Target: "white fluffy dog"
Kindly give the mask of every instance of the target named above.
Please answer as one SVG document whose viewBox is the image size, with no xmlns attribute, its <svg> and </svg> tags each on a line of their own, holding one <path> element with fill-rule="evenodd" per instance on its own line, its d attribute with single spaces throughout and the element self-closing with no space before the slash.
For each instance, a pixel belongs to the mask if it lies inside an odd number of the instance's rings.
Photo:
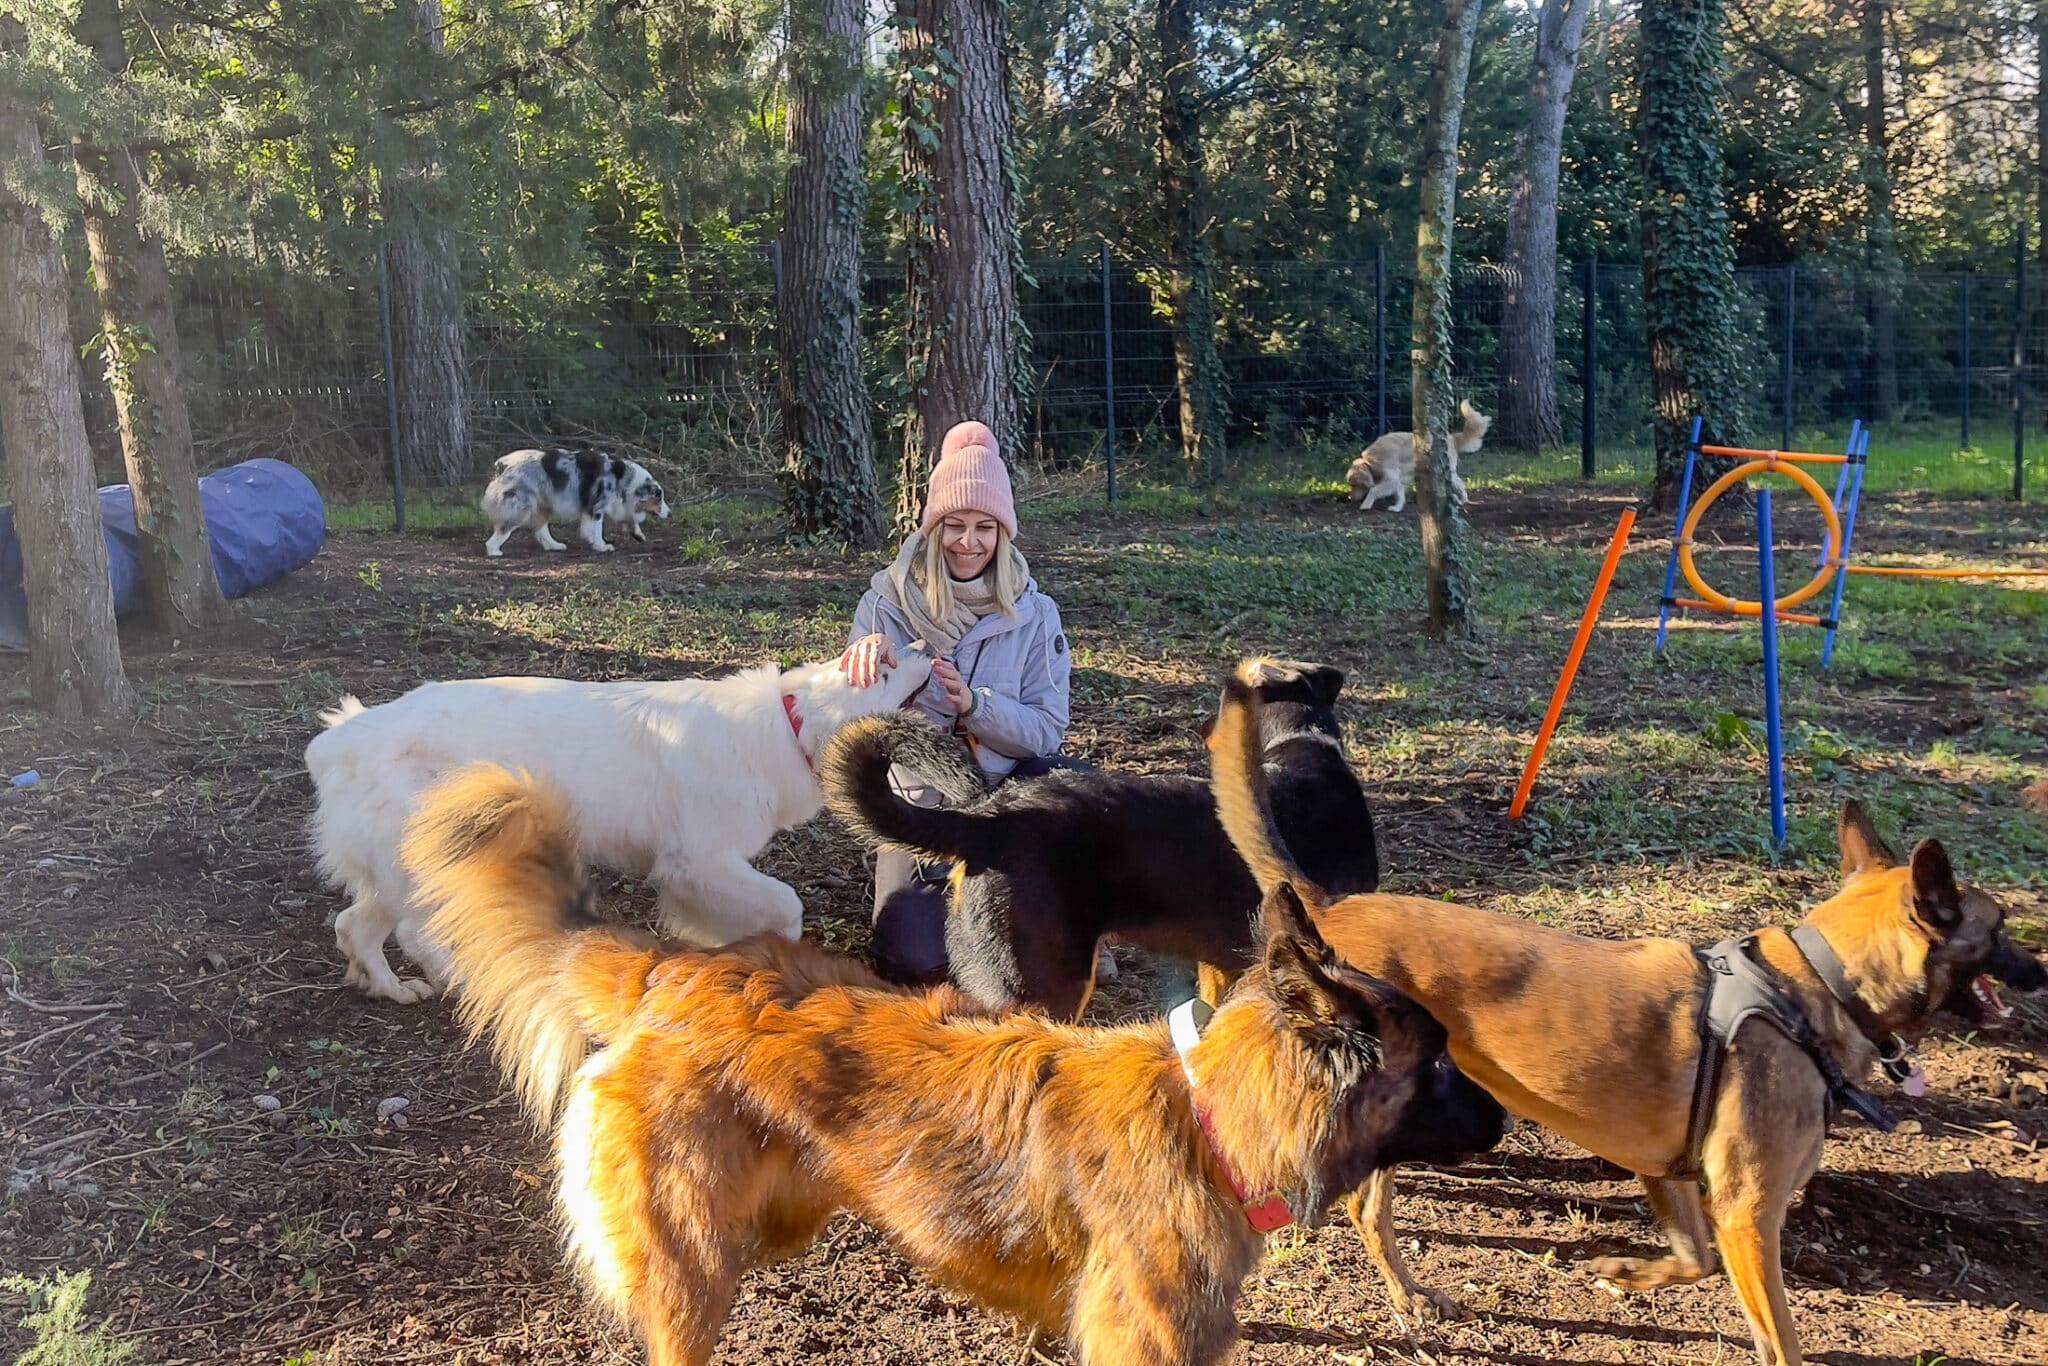
<svg viewBox="0 0 2048 1366">
<path fill-rule="evenodd" d="M 855 689 L 832 662 L 785 671 L 766 665 L 714 680 L 600 683 L 516 677 L 425 684 L 389 703 L 367 708 L 350 696 L 322 717 L 329 728 L 310 743 L 305 756 L 318 796 L 311 834 L 322 874 L 353 897 L 334 926 L 351 985 L 399 1003 L 426 999 L 445 979 L 439 947 L 420 933 L 426 917 L 396 856 L 402 832 L 422 790 L 456 767 L 483 759 L 547 777 L 564 789 L 585 854 L 593 861 L 657 884 L 664 930 L 675 937 L 710 947 L 765 930 L 798 938 L 803 906 L 791 887 L 754 869 L 749 862 L 776 832 L 810 819 L 823 804 L 814 766 L 834 731 L 854 718 L 901 707 L 924 686 L 931 668 L 927 655 L 907 649 L 900 663 L 867 689 Z M 399 979 L 386 960 L 383 944 L 395 932 L 400 946 L 433 980 Z"/>
<path fill-rule="evenodd" d="M 551 552 L 568 548 L 554 537 L 548 523 L 556 519 L 577 518 L 582 539 L 593 552 L 605 553 L 615 548 L 603 538 L 604 521 L 628 523 L 634 540 L 646 541 L 642 525 L 649 512 L 665 519 L 670 513 L 661 485 L 638 463 L 602 453 L 560 449 L 512 451 L 495 462 L 494 475 L 482 497 L 482 507 L 495 527 L 485 546 L 487 556 L 500 558 L 505 541 L 518 529 L 531 528 L 540 547 Z"/>
<path fill-rule="evenodd" d="M 1351 497 L 1361 512 L 1371 508 L 1381 496 L 1391 493 L 1395 499 L 1391 511 L 1403 511 L 1407 486 L 1412 482 L 1416 460 L 1414 435 L 1410 432 L 1388 432 L 1379 437 L 1350 466 L 1346 479 L 1352 489 Z M 1460 404 L 1463 428 L 1452 435 L 1447 475 L 1461 500 L 1468 496 L 1457 469 L 1458 456 L 1479 450 L 1493 418 L 1478 412 L 1467 400 Z"/>
</svg>

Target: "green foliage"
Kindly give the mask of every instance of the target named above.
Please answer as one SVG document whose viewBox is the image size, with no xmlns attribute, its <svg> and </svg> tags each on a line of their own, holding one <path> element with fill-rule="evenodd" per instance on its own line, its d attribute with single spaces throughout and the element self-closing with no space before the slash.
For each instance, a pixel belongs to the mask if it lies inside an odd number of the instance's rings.
<svg viewBox="0 0 2048 1366">
<path fill-rule="evenodd" d="M 1641 11 L 1640 85 L 1635 132 L 1642 185 L 1640 207 L 1644 260 L 1646 324 L 1651 355 L 1660 482 L 1684 445 L 1693 416 L 1706 416 L 1706 440 L 1739 445 L 1746 425 L 1746 394 L 1721 151 L 1721 40 L 1724 20 L 1722 0 L 1673 0 Z"/>
<path fill-rule="evenodd" d="M 30 1347 L 15 1360 L 15 1366 L 119 1366 L 136 1358 L 137 1347 L 114 1336 L 106 1324 L 89 1324 L 85 1308 L 92 1277 L 89 1271 L 68 1274 L 60 1270 L 39 1279 L 16 1275 L 0 1278 L 0 1289 L 27 1296 L 28 1306 L 19 1325 L 34 1335 Z"/>
</svg>

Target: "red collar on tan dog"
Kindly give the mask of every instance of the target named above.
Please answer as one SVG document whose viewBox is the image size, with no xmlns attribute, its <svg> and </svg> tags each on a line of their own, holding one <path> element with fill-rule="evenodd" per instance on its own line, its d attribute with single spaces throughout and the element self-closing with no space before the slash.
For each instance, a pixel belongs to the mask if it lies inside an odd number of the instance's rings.
<svg viewBox="0 0 2048 1366">
<path fill-rule="evenodd" d="M 815 772 L 815 764 L 808 750 L 802 745 L 801 736 L 803 725 L 796 696 L 792 694 L 782 694 L 782 703 L 793 737 L 797 741 L 800 752 L 808 768 Z"/>
<path fill-rule="evenodd" d="M 1295 1216 L 1279 1191 L 1270 1187 L 1258 1192 L 1249 1192 L 1240 1176 L 1224 1154 L 1215 1137 L 1208 1112 L 1195 1093 L 1195 1078 L 1187 1054 L 1199 1039 L 1201 1028 L 1213 1013 L 1206 1003 L 1196 998 L 1183 1003 L 1169 1014 L 1170 1033 L 1189 1085 L 1191 1108 L 1211 1153 L 1253 1229 L 1267 1234 L 1295 1223 Z"/>
</svg>

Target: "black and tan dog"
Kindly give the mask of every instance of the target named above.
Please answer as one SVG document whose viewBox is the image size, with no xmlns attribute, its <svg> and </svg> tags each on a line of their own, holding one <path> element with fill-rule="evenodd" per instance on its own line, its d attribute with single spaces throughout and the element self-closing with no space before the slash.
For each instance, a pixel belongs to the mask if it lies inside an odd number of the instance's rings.
<svg viewBox="0 0 2048 1366">
<path fill-rule="evenodd" d="M 425 795 L 402 849 L 405 863 L 435 911 L 428 931 L 448 947 L 463 1020 L 491 1042 L 529 1107 L 555 1134 L 569 1245 L 591 1286 L 645 1336 L 651 1366 L 700 1366 L 711 1358 L 739 1279 L 750 1266 L 802 1252 L 837 1210 L 854 1210 L 927 1273 L 1067 1339 L 1085 1366 L 1211 1366 L 1237 1336 L 1233 1303 L 1268 1230 L 1296 1218 L 1317 1223 L 1329 1202 L 1387 1162 L 1448 1160 L 1493 1146 L 1503 1129 L 1501 1108 L 1451 1065 L 1442 1028 L 1408 998 L 1340 963 L 1321 941 L 1293 892 L 1278 886 L 1262 907 L 1261 956 L 1203 1030 L 1193 1015 L 1117 1028 L 1078 1028 L 1034 1014 L 994 1016 L 948 987 L 919 991 L 887 987 L 854 960 L 766 934 L 711 952 L 658 947 L 587 916 L 588 889 L 562 797 L 550 784 L 479 765 Z"/>
<path fill-rule="evenodd" d="M 1856 1086 L 1885 1055 L 1906 1075 L 1900 1056 L 1943 1007 L 1969 1018 L 2002 1011 L 1993 978 L 2025 991 L 2048 985 L 2048 972 L 2004 935 L 2002 909 L 1989 895 L 1956 881 L 1941 844 L 1923 839 L 1902 865 L 1852 800 L 1839 822 L 1843 886 L 1792 930 L 1762 929 L 1741 947 L 1773 1007 L 1736 1024 L 1731 1044 L 1703 1072 L 1703 1007 L 1710 973 L 1692 947 L 1672 939 L 1597 940 L 1438 900 L 1386 895 L 1331 899 L 1293 864 L 1271 819 L 1258 752 L 1257 699 L 1232 680 L 1210 741 L 1220 818 L 1266 891 L 1290 885 L 1303 895 L 1324 937 L 1345 960 L 1406 990 L 1446 1025 L 1455 1062 L 1509 1109 L 1640 1175 L 1672 1249 L 1658 1260 L 1603 1259 L 1591 1269 L 1627 1289 L 1687 1283 L 1711 1274 L 1717 1247 L 1767 1366 L 1796 1366 L 1801 1358 L 1781 1279 L 1780 1234 L 1787 1206 L 1818 1166 L 1831 1096 L 1883 1113 Z M 1348 1206 L 1398 1305 L 1411 1312 L 1456 1309 L 1450 1301 L 1413 1283 L 1391 1236 L 1392 1171 L 1380 1171 Z"/>
<path fill-rule="evenodd" d="M 1078 1016 L 1091 995 L 1099 940 L 1109 938 L 1233 973 L 1250 962 L 1259 891 L 1219 825 L 1208 783 L 1191 777 L 1066 768 L 988 788 L 979 767 L 958 742 L 915 716 L 895 715 L 859 722 L 836 735 L 820 766 L 820 782 L 833 813 L 869 843 L 896 845 L 955 866 L 946 938 L 953 982 L 986 1007 L 1037 1005 L 1066 1017 Z M 1260 700 L 1260 744 L 1282 830 L 1317 883 L 1341 893 L 1371 891 L 1379 884 L 1377 850 L 1365 797 L 1345 757 L 1335 706 L 1345 676 L 1332 666 L 1259 658 L 1244 663 L 1238 675 Z M 889 780 L 891 767 L 909 771 L 942 793 L 944 805 L 928 809 L 902 799 Z"/>
</svg>

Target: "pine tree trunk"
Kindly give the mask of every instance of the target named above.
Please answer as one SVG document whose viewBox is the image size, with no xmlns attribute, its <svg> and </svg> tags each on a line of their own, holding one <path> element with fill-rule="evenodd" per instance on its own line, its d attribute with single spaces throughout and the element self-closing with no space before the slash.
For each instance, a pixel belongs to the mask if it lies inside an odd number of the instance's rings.
<svg viewBox="0 0 2048 1366">
<path fill-rule="evenodd" d="M 180 379 L 180 353 L 163 244 L 141 228 L 141 171 L 125 145 L 97 147 L 75 139 L 74 160 L 101 319 L 101 336 L 107 381 L 115 400 L 123 453 L 136 516 L 140 579 L 151 622 L 161 631 L 215 626 L 230 616 L 215 575 L 198 484 L 190 419 Z M 76 36 L 118 80 L 128 67 L 117 0 L 83 0 Z"/>
<path fill-rule="evenodd" d="M 862 166 L 864 123 L 862 91 L 864 12 L 863 0 L 824 0 L 817 30 L 798 34 L 793 56 L 794 93 L 787 132 L 793 160 L 787 179 L 782 240 L 782 292 L 778 304 L 779 383 L 783 423 L 785 508 L 796 529 L 805 536 L 833 535 L 864 549 L 880 545 L 883 533 L 863 365 L 861 327 L 861 251 L 866 195 Z"/>
<path fill-rule="evenodd" d="M 1723 0 L 1668 0 L 1640 9 L 1637 140 L 1642 190 L 1639 205 L 1647 344 L 1650 359 L 1656 460 L 1653 506 L 1670 508 L 1676 501 L 1691 419 L 1703 415 L 1705 441 L 1739 445 L 1746 417 L 1736 327 L 1733 257 L 1725 205 L 1725 170 L 1719 142 Z M 1700 468 L 1709 475 L 1727 467 L 1727 462 L 1706 458 Z"/>
<path fill-rule="evenodd" d="M 1203 234 L 1206 177 L 1201 137 L 1202 102 L 1194 0 L 1158 0 L 1156 24 L 1162 75 L 1157 163 L 1167 257 L 1163 304 L 1172 337 L 1179 404 L 1180 443 L 1187 471 L 1192 482 L 1205 485 L 1221 478 L 1227 467 L 1228 383 L 1218 348 L 1212 270 Z"/>
<path fill-rule="evenodd" d="M 1557 219 L 1562 137 L 1590 0 L 1543 0 L 1528 94 L 1530 118 L 1519 139 L 1520 172 L 1508 206 L 1505 260 L 1507 283 L 1501 331 L 1503 385 L 1495 433 L 1502 444 L 1531 450 L 1563 442 L 1555 391 L 1555 320 Z"/>
<path fill-rule="evenodd" d="M 66 303 L 67 285 L 59 242 L 37 210 L 20 200 L 0 178 L 0 356 L 0 445 L 8 453 L 29 618 L 29 685 L 34 703 L 58 718 L 131 712 L 135 701 L 123 673 L 109 573 L 74 362 Z M 32 105 L 22 91 L 0 84 L 0 163 L 28 167 L 42 162 L 43 147 Z M 12 14 L 0 14 L 0 51 L 16 57 L 26 49 L 25 30 Z"/>
<path fill-rule="evenodd" d="M 903 0 L 899 15 L 899 101 L 904 130 L 902 180 L 907 258 L 906 377 L 910 401 L 899 468 L 897 523 L 916 524 L 932 454 L 949 426 L 977 419 L 995 430 L 1006 460 L 1014 463 L 1021 434 L 1018 417 L 1016 361 L 1023 334 L 1017 307 L 1016 236 L 1005 10 L 1000 0 Z"/>
<path fill-rule="evenodd" d="M 1462 111 L 1480 8 L 1479 0 L 1446 0 L 1423 135 L 1422 187 L 1412 318 L 1412 425 L 1417 442 L 1415 477 L 1431 634 L 1469 636 L 1473 631 L 1468 529 L 1462 492 L 1450 479 L 1452 237 Z"/>
<path fill-rule="evenodd" d="M 462 210 L 430 127 L 399 138 L 410 145 L 385 168 L 383 194 L 399 437 L 405 470 L 420 482 L 443 485 L 461 483 L 471 476 L 469 391 L 459 255 L 448 226 Z M 420 41 L 439 51 L 444 42 L 442 0 L 407 0 Z"/>
<path fill-rule="evenodd" d="M 1871 332 L 1874 416 L 1880 422 L 1892 419 L 1899 407 L 1896 341 L 1897 293 L 1900 271 L 1895 235 L 1885 88 L 1884 47 L 1885 0 L 1864 0 L 1861 19 L 1866 87 L 1864 133 L 1866 145 L 1865 162 L 1869 214 L 1865 222 Z"/>
</svg>

